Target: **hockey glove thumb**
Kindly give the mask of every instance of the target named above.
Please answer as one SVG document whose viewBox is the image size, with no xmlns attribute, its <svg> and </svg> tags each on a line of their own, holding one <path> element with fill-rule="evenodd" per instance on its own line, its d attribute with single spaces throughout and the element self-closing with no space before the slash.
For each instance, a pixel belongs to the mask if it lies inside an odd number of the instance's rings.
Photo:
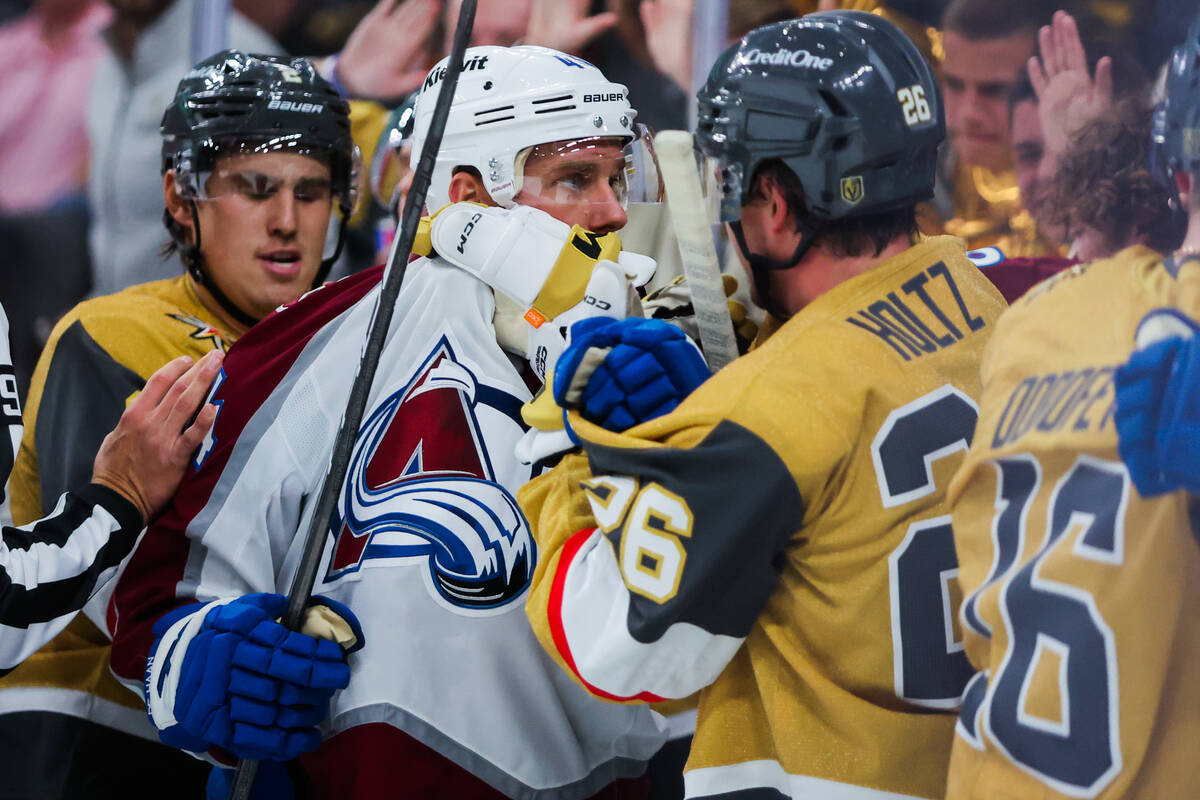
<svg viewBox="0 0 1200 800">
<path fill-rule="evenodd" d="M 279 594 L 253 594 L 227 601 L 184 607 L 165 616 L 154 625 L 155 640 L 147 665 L 145 688 L 149 714 L 165 743 L 183 749 L 201 752 L 215 745 L 239 757 L 285 761 L 315 748 L 321 740 L 316 726 L 327 716 L 332 693 L 348 685 L 349 673 L 342 648 L 330 640 L 290 631 L 275 620 L 285 612 L 288 600 Z M 346 606 L 321 600 L 332 605 L 351 630 L 356 646 L 361 646 L 363 637 L 357 621 Z"/>
<path fill-rule="evenodd" d="M 622 431 L 671 411 L 710 375 L 699 350 L 679 329 L 659 320 L 634 319 L 616 320 L 594 318 L 575 323 L 570 330 L 570 342 L 559 360 L 554 379 L 554 397 L 561 406 L 577 408 L 585 419 L 613 431 Z"/>
</svg>

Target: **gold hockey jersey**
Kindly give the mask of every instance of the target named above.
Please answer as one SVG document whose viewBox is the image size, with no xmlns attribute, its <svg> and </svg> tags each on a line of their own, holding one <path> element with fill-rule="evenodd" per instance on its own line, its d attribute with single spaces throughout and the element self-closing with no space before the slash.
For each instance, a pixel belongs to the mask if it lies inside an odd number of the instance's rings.
<svg viewBox="0 0 1200 800">
<path fill-rule="evenodd" d="M 94 455 L 128 403 L 157 368 L 182 354 L 198 359 L 213 348 L 226 349 L 232 338 L 209 321 L 215 317 L 200 301 L 187 277 L 181 277 L 132 286 L 121 292 L 84 301 L 66 314 L 56 326 L 35 368 L 24 416 L 24 433 L 10 481 L 12 514 L 18 525 L 42 517 L 68 488 L 85 485 L 90 477 Z M 114 680 L 109 671 L 110 638 L 82 613 L 58 636 L 0 681 L 0 713 L 19 711 L 48 711 L 86 718 L 143 737 L 157 739 L 140 700 Z"/>
<path fill-rule="evenodd" d="M 672 413 L 617 435 L 570 416 L 585 450 L 526 486 L 519 496 L 542 550 L 526 612 L 547 651 L 590 690 L 608 699 L 653 701 L 701 690 L 697 729 L 684 781 L 689 798 L 771 788 L 789 797 L 941 798 L 959 695 L 970 673 L 953 620 L 958 598 L 945 492 L 975 429 L 979 359 L 1004 302 L 954 238 L 932 238 L 831 289 L 773 332 L 769 339 L 704 383 Z"/>
<path fill-rule="evenodd" d="M 1147 500 L 1135 490 L 1119 455 L 1114 422 L 1113 370 L 1129 359 L 1138 325 L 1151 309 L 1166 307 L 1200 318 L 1200 262 L 1185 262 L 1177 278 L 1154 251 L 1135 246 L 1107 260 L 1071 268 L 1029 292 L 1002 317 L 983 358 L 981 415 L 972 448 L 949 490 L 964 599 L 961 616 L 967 653 L 978 672 L 967 687 L 953 749 L 947 797 L 995 800 L 1048 800 L 1052 798 L 1177 798 L 1195 796 L 1200 780 L 1195 744 L 1200 722 L 1200 632 L 1193 617 L 1200 604 L 1200 547 L 1196 542 L 1197 508 L 1183 491 Z"/>
</svg>

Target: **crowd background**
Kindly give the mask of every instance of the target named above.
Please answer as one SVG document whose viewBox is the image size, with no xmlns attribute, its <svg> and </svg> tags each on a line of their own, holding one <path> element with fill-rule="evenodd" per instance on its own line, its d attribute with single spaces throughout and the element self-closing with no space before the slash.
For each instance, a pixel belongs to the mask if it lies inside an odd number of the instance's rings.
<svg viewBox="0 0 1200 800">
<path fill-rule="evenodd" d="M 54 321 L 81 299 L 179 273 L 178 259 L 163 256 L 158 122 L 179 77 L 191 65 L 192 0 L 0 0 L 0 230 L 0 295 L 11 317 L 14 366 L 22 393 Z M 1037 51 L 1036 31 L 1060 7 L 1074 15 L 1091 63 L 1107 55 L 1116 97 L 1135 95 L 1139 114 L 1149 108 L 1152 80 L 1194 13 L 1198 0 L 1024 0 L 1006 4 L 975 0 L 731 0 L 728 9 L 728 39 L 735 39 L 756 26 L 825 8 L 850 7 L 881 13 L 900 24 L 942 70 L 950 132 L 939 194 L 930 205 L 922 227 L 959 234 L 972 246 L 998 244 L 1010 255 L 1064 255 L 1079 235 L 1080 220 L 1071 218 L 1072 196 L 1039 204 L 1059 212 L 1053 220 L 1036 208 L 1053 177 L 1037 117 L 1038 89 L 1023 78 L 1025 61 Z M 390 113 L 419 84 L 429 66 L 447 51 L 457 0 L 235 0 L 228 43 L 247 50 L 312 56 L 355 103 L 355 136 L 368 164 Z M 613 81 L 626 84 L 641 120 L 656 129 L 685 127 L 688 101 L 698 82 L 691 60 L 696 0 L 481 0 L 473 44 L 544 44 L 595 62 Z M 335 277 L 375 264 L 390 215 L 365 187 L 350 238 Z M 1089 189 L 1093 216 L 1121 215 L 1120 197 L 1098 210 L 1112 185 Z M 959 6 L 950 31 L 943 35 L 947 5 Z M 1124 106 L 1101 103 L 1110 118 Z"/>
</svg>

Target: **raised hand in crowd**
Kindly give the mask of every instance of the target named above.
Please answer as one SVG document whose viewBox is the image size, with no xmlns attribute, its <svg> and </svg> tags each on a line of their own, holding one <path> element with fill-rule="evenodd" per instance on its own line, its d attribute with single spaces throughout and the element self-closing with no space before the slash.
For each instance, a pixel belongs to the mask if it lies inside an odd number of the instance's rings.
<svg viewBox="0 0 1200 800">
<path fill-rule="evenodd" d="M 608 12 L 588 16 L 589 0 L 533 0 L 529 25 L 522 43 L 543 46 L 569 53 L 577 54 L 597 37 L 614 27 L 619 19 L 616 13 Z"/>
<path fill-rule="evenodd" d="M 216 416 L 216 408 L 210 404 L 201 405 L 222 365 L 223 353 L 214 349 L 195 363 L 187 355 L 174 359 L 154 373 L 134 401 L 126 408 L 115 427 L 102 441 L 94 462 L 92 481 L 117 491 L 137 506 L 145 521 L 152 519 L 170 499 L 197 449 L 211 428 Z"/>
<path fill-rule="evenodd" d="M 1064 11 L 1057 11 L 1051 25 L 1041 27 L 1038 35 L 1041 58 L 1033 57 L 1028 62 L 1029 76 L 1038 98 L 1046 155 L 1056 157 L 1066 151 L 1073 134 L 1089 121 L 1098 117 L 1111 107 L 1113 94 L 1112 59 L 1106 56 L 1097 62 L 1094 76 L 1089 70 L 1085 53 L 1074 18 Z"/>
<path fill-rule="evenodd" d="M 337 60 L 335 76 L 345 93 L 352 97 L 397 98 L 405 96 L 421 84 L 428 68 L 426 61 L 429 38 L 439 18 L 439 0 L 380 0 L 354 28 Z"/>
<path fill-rule="evenodd" d="M 645 31 L 647 46 L 657 69 L 686 91 L 691 90 L 692 56 L 692 31 L 695 0 L 645 0 L 640 4 L 639 11 Z"/>
</svg>

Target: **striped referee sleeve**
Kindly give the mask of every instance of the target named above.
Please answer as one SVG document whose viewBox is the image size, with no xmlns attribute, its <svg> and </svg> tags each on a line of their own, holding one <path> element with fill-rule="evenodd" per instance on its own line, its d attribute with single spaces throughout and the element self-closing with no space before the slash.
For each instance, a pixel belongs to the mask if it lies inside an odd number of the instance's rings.
<svg viewBox="0 0 1200 800">
<path fill-rule="evenodd" d="M 144 525 L 138 508 L 114 490 L 93 483 L 77 490 L 63 494 L 53 512 L 43 519 L 22 527 L 3 526 L 0 550 L 0 674 L 6 673 L 60 632 L 91 597 L 114 574 L 119 564 L 131 551 Z"/>
</svg>

